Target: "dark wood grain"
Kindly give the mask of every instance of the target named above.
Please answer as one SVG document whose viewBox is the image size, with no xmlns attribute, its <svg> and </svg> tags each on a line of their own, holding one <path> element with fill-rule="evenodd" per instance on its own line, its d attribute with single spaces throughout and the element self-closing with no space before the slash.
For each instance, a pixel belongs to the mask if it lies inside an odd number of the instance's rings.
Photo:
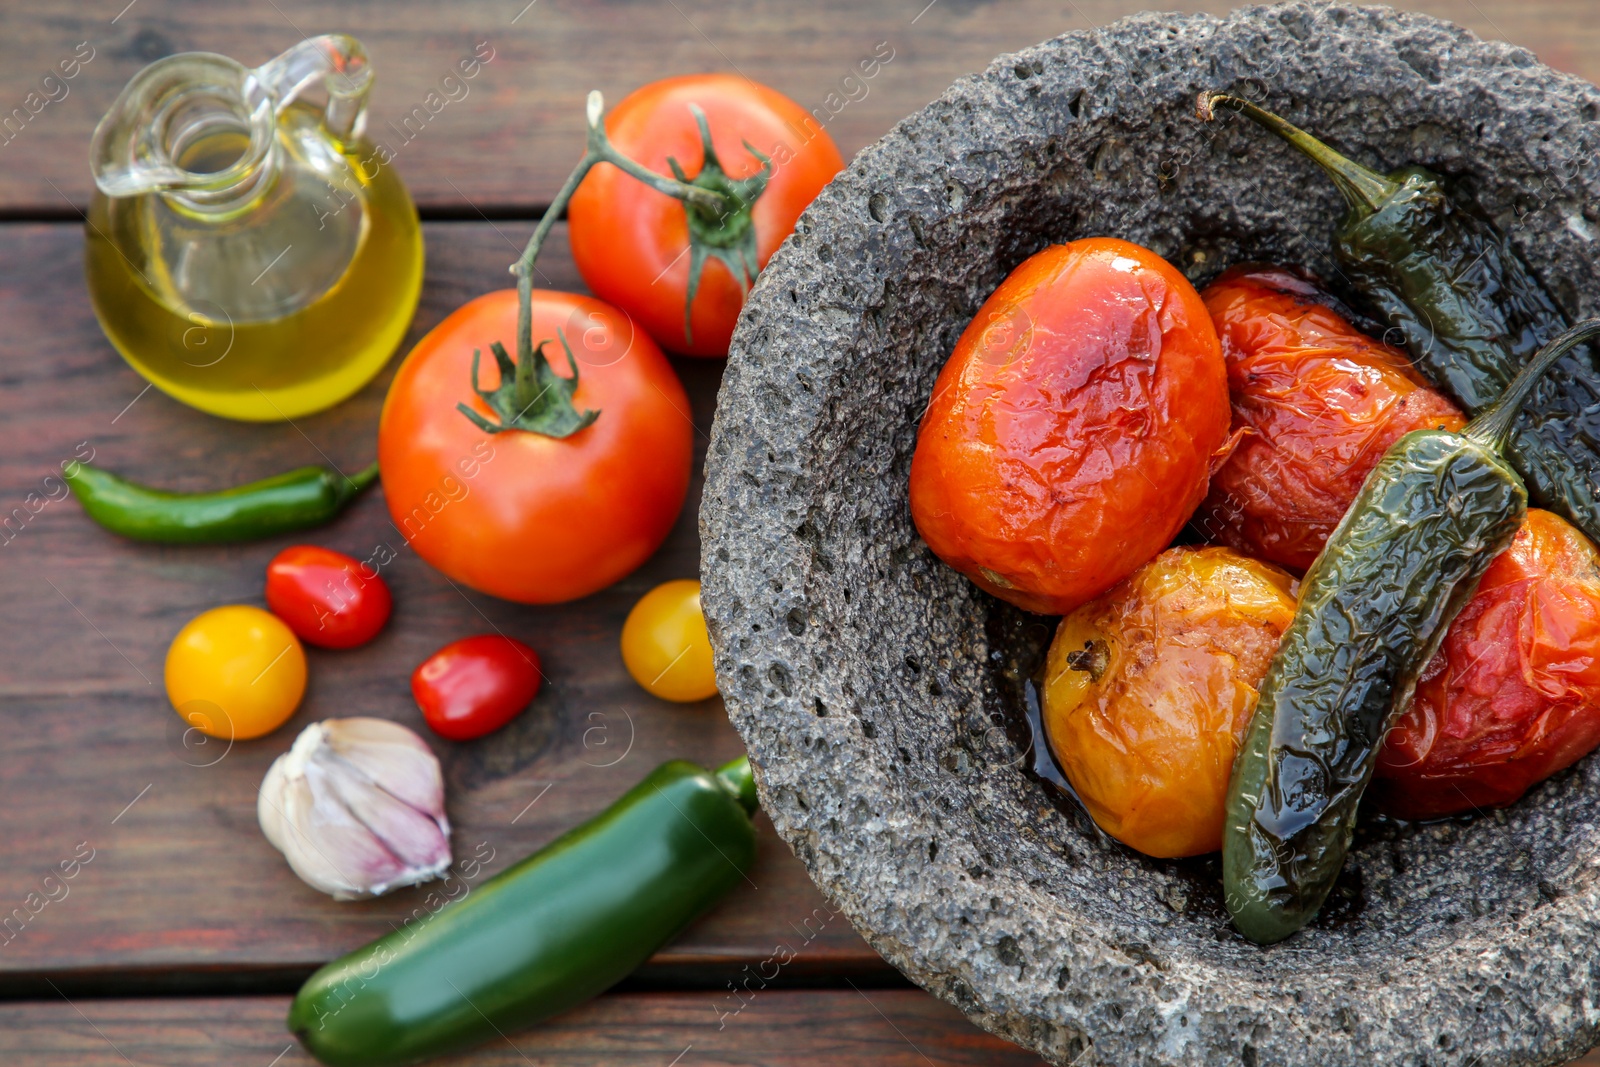
<svg viewBox="0 0 1600 1067">
<path fill-rule="evenodd" d="M 918 991 L 846 990 L 801 993 L 773 990 L 758 992 L 737 1015 L 726 994 L 702 993 L 608 995 L 535 1028 L 469 1054 L 433 1061 L 438 1067 L 526 1067 L 527 1063 L 580 1067 L 623 1064 L 764 1067 L 959 1067 L 1027 1067 L 1043 1061 L 970 1026 L 955 1010 Z M 128 1062 L 176 1067 L 223 1064 L 233 1067 L 306 1067 L 314 1062 L 285 1033 L 283 1022 L 288 1000 L 281 997 L 67 1001 L 59 997 L 50 1001 L 0 1004 L 0 1060 L 15 1067 L 127 1067 Z M 1590 1053 L 1569 1067 L 1600 1067 L 1600 1054 Z"/>
<path fill-rule="evenodd" d="M 733 1001 L 712 993 L 607 995 L 539 1027 L 516 1033 L 475 1053 L 429 1061 L 441 1067 L 527 1067 L 528 1063 L 566 1067 L 761 1065 L 771 1067 L 1028 1067 L 1042 1061 L 971 1026 L 953 1009 L 920 992 L 846 990 L 801 994 L 767 989 L 747 998 L 742 1012 L 732 1015 Z M 287 998 L 63 1001 L 0 1005 L 0 1061 L 15 1067 L 126 1067 L 130 1063 L 171 1066 L 228 1064 L 232 1067 L 298 1067 L 314 1063 L 284 1032 Z"/>
<path fill-rule="evenodd" d="M 718 700 L 683 707 L 651 699 L 626 676 L 616 646 L 623 617 L 636 598 L 658 581 L 698 574 L 699 459 L 690 502 L 666 546 L 641 570 L 612 588 L 572 605 L 530 609 L 462 591 L 404 548 L 376 490 L 314 540 L 365 559 L 382 542 L 399 553 L 383 572 L 397 603 L 392 623 L 372 645 L 349 652 L 310 651 L 311 683 L 304 705 L 288 725 L 266 738 L 210 752 L 187 749 L 161 684 L 165 648 L 186 619 L 221 602 L 262 603 L 263 566 L 289 539 L 235 547 L 158 547 L 124 542 L 91 525 L 72 500 L 50 501 L 48 477 L 85 441 L 99 463 L 153 484 L 191 490 L 221 487 L 306 463 L 331 462 L 349 471 L 371 460 L 378 412 L 391 371 L 339 408 L 289 425 L 251 425 L 212 419 L 151 390 L 116 355 L 97 329 L 81 283 L 79 228 L 61 223 L 0 225 L 0 229 L 0 514 L 24 509 L 0 535 L 0 602 L 6 611 L 0 650 L 0 709 L 6 736 L 0 760 L 0 918 L 22 907 L 26 922 L 0 932 L 0 992 L 49 992 L 39 977 L 93 967 L 103 972 L 276 969 L 291 976 L 380 934 L 427 899 L 424 890 L 406 890 L 374 902 L 340 905 L 301 884 L 256 829 L 255 794 L 267 766 L 311 720 L 360 713 L 392 718 L 427 734 L 407 688 L 410 669 L 440 645 L 470 633 L 501 630 L 540 650 L 548 680 L 532 709 L 501 733 L 465 745 L 430 739 L 444 762 L 458 858 L 486 843 L 496 871 L 610 802 L 659 761 L 673 756 L 718 764 L 742 750 Z M 656 960 L 661 980 L 697 967 L 703 982 L 767 957 L 780 940 L 797 950 L 796 973 L 869 973 L 886 967 L 839 917 L 803 946 L 797 932 L 823 903 L 784 844 L 764 825 L 753 879 Z M 427 226 L 429 267 L 423 303 L 407 346 L 462 301 L 506 283 L 505 267 L 530 232 L 526 224 L 442 223 Z M 702 454 L 720 374 L 719 361 L 682 361 Z M 550 285 L 581 289 L 559 229 L 540 265 Z M 82 842 L 94 856 L 50 902 L 41 884 Z M 28 493 L 46 502 L 30 518 Z"/>
<path fill-rule="evenodd" d="M 353 3 L 309 0 L 227 5 L 194 0 L 88 0 L 74 5 L 9 5 L 0 16 L 0 118 L 21 107 L 27 120 L 0 149 L 0 210 L 13 217 L 44 211 L 58 213 L 85 202 L 91 185 L 85 156 L 91 130 L 130 76 L 153 59 L 182 50 L 214 50 L 255 66 L 309 34 L 339 30 L 356 34 L 369 47 L 378 76 L 369 129 L 397 153 L 397 166 L 423 208 L 469 218 L 474 208 L 516 215 L 548 201 L 582 150 L 582 101 L 589 88 L 601 88 L 612 101 L 654 78 L 700 70 L 736 70 L 775 87 L 819 115 L 847 158 L 966 73 L 982 69 L 993 57 L 1068 31 L 1088 28 L 1145 8 L 1225 11 L 1236 4 L 1187 0 L 1013 0 L 895 0 L 866 4 L 851 0 L 752 0 L 732 6 L 713 0 L 640 3 L 635 0 L 476 0 L 445 4 L 423 0 Z M 1481 35 L 1526 45 L 1552 66 L 1600 81 L 1600 27 L 1590 0 L 1401 0 L 1393 5 L 1453 19 Z M 495 56 L 453 100 L 405 132 L 404 120 L 483 41 Z M 95 54 L 74 79 L 46 87 L 61 100 L 41 105 L 40 80 L 85 41 Z M 894 55 L 870 80 L 860 80 L 857 64 L 881 45 Z"/>
</svg>

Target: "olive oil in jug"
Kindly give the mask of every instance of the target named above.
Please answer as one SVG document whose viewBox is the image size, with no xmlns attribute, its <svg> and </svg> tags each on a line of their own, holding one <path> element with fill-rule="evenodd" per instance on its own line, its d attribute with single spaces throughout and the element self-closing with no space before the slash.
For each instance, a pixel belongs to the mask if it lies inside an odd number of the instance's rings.
<svg viewBox="0 0 1600 1067">
<path fill-rule="evenodd" d="M 357 41 L 332 34 L 308 40 L 254 71 L 215 54 L 189 53 L 161 60 L 136 76 L 97 129 L 92 156 L 97 186 L 86 224 L 86 272 L 94 308 L 110 341 L 139 373 L 171 396 L 214 415 L 260 421 L 288 419 L 331 406 L 357 390 L 381 370 L 405 334 L 420 292 L 424 252 L 415 208 L 392 166 L 360 133 L 372 73 Z M 300 98 L 317 87 L 328 95 L 325 108 Z"/>
</svg>

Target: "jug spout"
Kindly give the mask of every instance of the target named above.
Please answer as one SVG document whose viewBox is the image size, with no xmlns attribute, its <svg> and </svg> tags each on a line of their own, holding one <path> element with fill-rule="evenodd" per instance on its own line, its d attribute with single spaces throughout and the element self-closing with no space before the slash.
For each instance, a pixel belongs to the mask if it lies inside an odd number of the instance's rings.
<svg viewBox="0 0 1600 1067">
<path fill-rule="evenodd" d="M 353 144 L 364 131 L 367 99 L 373 82 L 373 73 L 363 46 L 355 38 L 340 34 L 330 34 L 307 39 L 252 72 L 252 77 L 275 101 L 275 110 L 280 111 L 309 89 L 322 85 L 328 95 L 323 117 L 323 128 L 342 147 Z"/>
<path fill-rule="evenodd" d="M 321 86 L 327 95 L 322 128 L 340 149 L 361 135 L 373 75 L 363 47 L 352 37 L 335 34 L 307 39 L 254 71 L 214 53 L 183 53 L 164 58 L 141 70 L 126 86 L 96 128 L 91 145 L 91 168 L 99 191 L 112 198 L 167 193 L 194 211 L 214 210 L 238 202 L 270 178 L 275 168 L 275 125 L 281 112 L 308 90 Z"/>
</svg>

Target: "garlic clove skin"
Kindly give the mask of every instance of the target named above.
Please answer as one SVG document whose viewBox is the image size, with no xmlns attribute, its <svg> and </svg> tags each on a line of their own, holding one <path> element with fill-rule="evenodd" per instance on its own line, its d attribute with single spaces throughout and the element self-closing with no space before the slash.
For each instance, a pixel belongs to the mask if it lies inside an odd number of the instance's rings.
<svg viewBox="0 0 1600 1067">
<path fill-rule="evenodd" d="M 444 784 L 437 759 L 423 740 L 411 730 L 390 721 L 373 718 L 349 718 L 329 721 L 340 723 L 340 729 L 328 733 L 326 740 L 333 752 L 365 773 L 370 779 L 382 781 L 385 790 L 397 799 L 420 811 L 444 812 Z"/>
<path fill-rule="evenodd" d="M 385 788 L 367 778 L 327 772 L 324 777 L 333 794 L 358 824 L 364 826 L 403 863 L 410 866 L 430 866 L 440 854 L 449 856 L 448 838 L 434 819 L 387 792 Z"/>
<path fill-rule="evenodd" d="M 443 809 L 443 777 L 438 761 L 420 738 L 400 724 L 372 718 L 331 719 L 307 727 L 287 752 L 271 765 L 258 794 L 258 820 L 267 839 L 282 852 L 296 874 L 311 886 L 340 900 L 362 899 L 441 876 L 450 865 L 449 825 Z"/>
<path fill-rule="evenodd" d="M 286 781 L 278 809 L 277 834 L 268 836 L 282 851 L 294 872 L 311 886 L 342 900 L 374 895 L 394 884 L 400 884 L 405 874 L 405 863 L 388 850 L 335 796 L 324 771 L 313 764 L 302 777 Z"/>
</svg>

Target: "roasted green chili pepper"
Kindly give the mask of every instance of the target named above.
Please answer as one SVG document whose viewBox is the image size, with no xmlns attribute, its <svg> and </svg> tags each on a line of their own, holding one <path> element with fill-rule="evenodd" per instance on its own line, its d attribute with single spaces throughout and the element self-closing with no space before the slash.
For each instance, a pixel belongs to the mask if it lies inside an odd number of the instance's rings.
<svg viewBox="0 0 1600 1067">
<path fill-rule="evenodd" d="M 313 1056 L 330 1067 L 391 1067 L 466 1048 L 528 1026 L 592 997 L 626 976 L 740 880 L 754 861 L 756 797 L 748 760 L 741 758 L 713 773 L 680 760 L 662 764 L 608 809 L 419 923 L 404 927 L 318 970 L 301 989 L 289 1011 L 288 1026 Z"/>
<path fill-rule="evenodd" d="M 1291 935 L 1314 916 L 1334 883 L 1351 840 L 1358 802 L 1372 775 L 1377 753 L 1394 718 L 1409 702 L 1418 676 L 1490 562 L 1512 540 L 1526 510 L 1526 491 L 1515 471 L 1499 457 L 1520 405 L 1543 372 L 1571 347 L 1600 332 L 1600 319 L 1588 319 L 1560 336 L 1522 370 L 1502 398 L 1460 431 L 1418 430 L 1403 436 L 1378 463 L 1304 579 L 1298 608 L 1260 687 L 1258 703 L 1233 769 L 1227 795 L 1223 845 L 1225 902 L 1237 928 L 1256 943 L 1272 943 Z"/>
<path fill-rule="evenodd" d="M 64 478 L 90 518 L 108 530 L 131 539 L 163 543 L 234 543 L 300 531 L 328 523 L 379 477 L 376 463 L 349 477 L 327 468 L 308 466 L 217 493 L 181 494 L 142 486 L 81 462 L 64 471 Z"/>
<path fill-rule="evenodd" d="M 1247 101 L 1219 93 L 1201 93 L 1198 111 L 1208 121 L 1219 106 L 1238 111 L 1280 136 L 1319 165 L 1343 195 L 1349 211 L 1334 232 L 1333 255 L 1348 284 L 1400 333 L 1418 369 L 1472 415 L 1494 404 L 1516 373 L 1544 343 L 1567 328 L 1568 320 L 1501 231 L 1469 198 L 1453 194 L 1443 178 L 1414 165 L 1385 176 L 1351 161 L 1293 125 Z M 1564 358 L 1559 372 L 1537 385 L 1508 440 L 1506 456 L 1523 476 L 1533 501 L 1566 517 L 1593 539 L 1600 540 L 1600 421 L 1592 414 L 1600 397 L 1600 373 L 1589 350 L 1580 348 Z"/>
</svg>

